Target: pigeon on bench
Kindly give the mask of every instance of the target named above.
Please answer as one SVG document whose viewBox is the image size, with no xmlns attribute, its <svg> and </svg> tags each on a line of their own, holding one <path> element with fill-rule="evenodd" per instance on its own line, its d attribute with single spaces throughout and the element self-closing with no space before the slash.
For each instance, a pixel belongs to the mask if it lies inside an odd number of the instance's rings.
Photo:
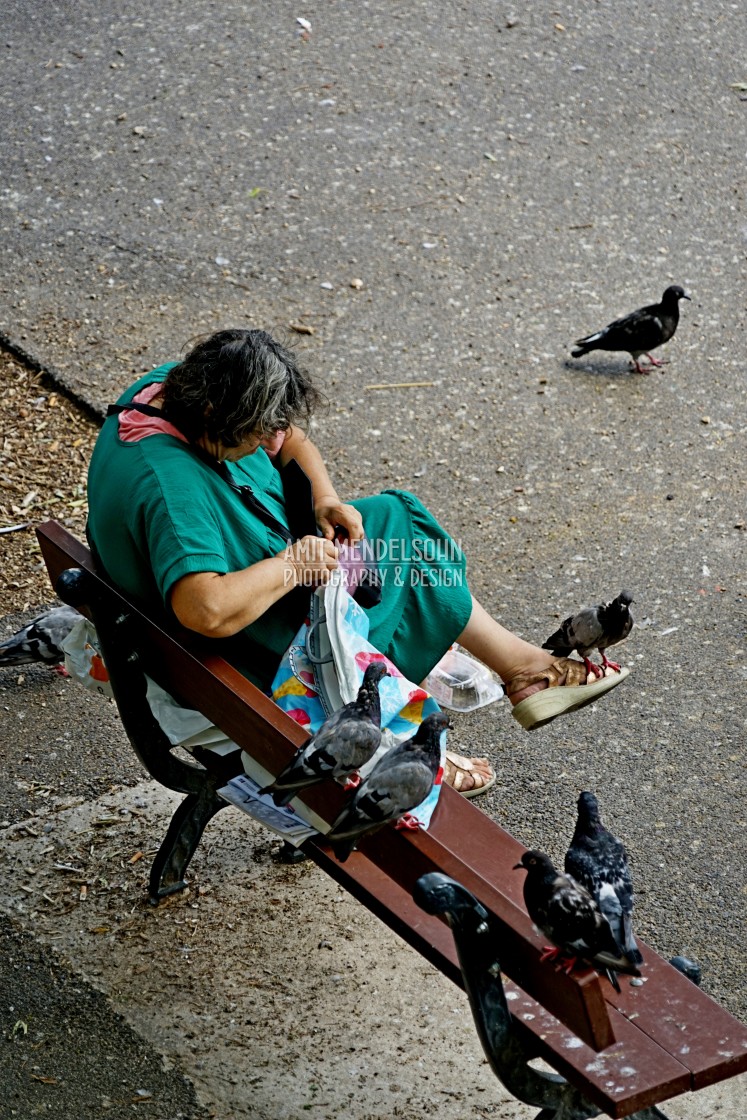
<svg viewBox="0 0 747 1120">
<path fill-rule="evenodd" d="M 348 788 L 353 788 L 360 780 L 357 771 L 374 756 L 381 742 L 381 712 L 379 690 L 379 681 L 389 673 L 384 662 L 376 661 L 368 665 L 356 698 L 333 713 L 320 728 L 299 750 L 289 765 L 268 785 L 260 791 L 271 794 L 276 805 L 285 806 L 303 789 L 329 779 L 347 779 Z"/>
<path fill-rule="evenodd" d="M 673 337 L 679 323 L 679 300 L 684 299 L 691 300 L 689 295 L 681 286 L 671 285 L 664 291 L 661 302 L 643 307 L 611 323 L 603 329 L 576 341 L 571 357 L 578 358 L 594 350 L 619 351 L 629 352 L 637 373 L 645 374 L 651 372 L 639 364 L 640 355 L 646 355 L 653 367 L 664 364 L 651 356 L 651 351 L 667 342 Z"/>
<path fill-rule="evenodd" d="M 82 617 L 78 611 L 66 605 L 51 608 L 36 617 L 25 626 L 0 644 L 0 667 L 41 663 L 64 675 L 67 675 L 63 667 L 64 657 L 61 644 Z"/>
<path fill-rule="evenodd" d="M 591 792 L 582 792 L 578 800 L 578 815 L 574 834 L 564 862 L 564 871 L 592 895 L 610 926 L 615 939 L 631 964 L 640 965 L 643 959 L 635 940 L 632 927 L 633 893 L 632 879 L 624 846 L 620 840 L 607 830 L 601 821 L 597 799 Z"/>
<path fill-rule="evenodd" d="M 331 844 L 338 860 L 344 862 L 362 836 L 378 830 L 390 821 L 396 821 L 399 828 L 419 827 L 408 815 L 428 796 L 439 771 L 441 756 L 441 733 L 451 725 L 445 713 L 435 712 L 423 720 L 414 736 L 392 748 L 382 757 L 357 789 L 324 838 Z"/>
<path fill-rule="evenodd" d="M 540 930 L 553 944 L 543 952 L 542 960 L 557 960 L 560 967 L 569 973 L 580 959 L 605 973 L 616 990 L 620 991 L 616 973 L 640 976 L 638 968 L 626 955 L 618 944 L 610 926 L 591 894 L 569 876 L 558 872 L 549 857 L 540 851 L 528 850 L 514 869 L 525 869 L 527 873 L 523 888 L 524 901 L 530 918 Z"/>
<path fill-rule="evenodd" d="M 607 668 L 620 672 L 620 664 L 609 660 L 604 652 L 610 647 L 622 642 L 630 633 L 634 621 L 629 608 L 634 599 L 628 591 L 622 591 L 616 598 L 607 603 L 585 608 L 564 620 L 559 627 L 543 644 L 542 648 L 551 650 L 556 657 L 568 657 L 572 651 L 577 651 L 583 659 L 588 673 L 600 678 L 604 676 Z M 603 659 L 601 667 L 590 661 L 588 654 L 596 649 Z"/>
</svg>

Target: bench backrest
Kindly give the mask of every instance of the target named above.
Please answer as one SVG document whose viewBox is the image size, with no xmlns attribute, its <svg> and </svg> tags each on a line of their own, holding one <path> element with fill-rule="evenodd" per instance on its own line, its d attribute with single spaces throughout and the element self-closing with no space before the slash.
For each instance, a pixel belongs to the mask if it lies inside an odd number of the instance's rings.
<svg viewBox="0 0 747 1120">
<path fill-rule="evenodd" d="M 338 862 L 321 836 L 303 847 L 317 863 L 453 981 L 462 983 L 451 933 L 441 920 L 425 913 L 411 899 L 416 880 L 428 871 L 441 871 L 462 883 L 489 911 L 502 972 L 514 982 L 509 993 L 518 1027 L 532 1048 L 612 1116 L 622 1116 L 672 1096 L 730 1076 L 747 1068 L 747 1029 L 644 944 L 646 984 L 635 988 L 625 983 L 619 995 L 590 968 L 568 976 L 539 961 L 544 944 L 522 905 L 522 876 L 512 870 L 525 848 L 467 800 L 444 786 L 429 831 L 413 833 L 386 828 L 365 840 L 343 865 Z M 307 735 L 299 726 L 231 666 L 185 633 L 155 623 L 96 574 L 89 550 L 54 521 L 40 525 L 37 533 L 53 586 L 64 570 L 77 566 L 91 572 L 99 593 L 110 596 L 133 620 L 148 669 L 163 686 L 201 710 L 220 729 L 274 774 L 284 767 Z M 303 800 L 325 820 L 333 821 L 346 797 L 340 787 L 331 782 L 308 790 Z"/>
</svg>

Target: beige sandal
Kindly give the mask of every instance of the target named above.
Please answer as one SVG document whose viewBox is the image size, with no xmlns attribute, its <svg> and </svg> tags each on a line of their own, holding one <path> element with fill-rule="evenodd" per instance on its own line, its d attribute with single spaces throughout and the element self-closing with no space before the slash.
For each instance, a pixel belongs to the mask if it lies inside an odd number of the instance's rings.
<svg viewBox="0 0 747 1120">
<path fill-rule="evenodd" d="M 609 675 L 587 683 L 587 671 L 583 662 L 570 658 L 560 658 L 539 673 L 519 675 L 506 685 L 506 693 L 509 698 L 535 683 L 546 680 L 548 687 L 531 694 L 514 705 L 511 713 L 526 730 L 533 730 L 550 722 L 558 716 L 582 708 L 618 685 L 630 673 L 628 667 L 617 671 L 608 670 Z"/>
<path fill-rule="evenodd" d="M 443 781 L 467 799 L 471 799 L 486 793 L 496 782 L 497 774 L 486 758 L 468 758 L 447 750 Z M 480 764 L 487 768 L 489 773 L 485 775 L 484 770 L 478 768 Z"/>
</svg>

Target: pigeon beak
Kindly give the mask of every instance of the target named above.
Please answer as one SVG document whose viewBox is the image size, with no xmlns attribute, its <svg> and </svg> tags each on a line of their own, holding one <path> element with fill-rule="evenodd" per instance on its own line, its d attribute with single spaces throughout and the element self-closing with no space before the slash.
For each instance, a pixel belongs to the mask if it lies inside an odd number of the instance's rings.
<svg viewBox="0 0 747 1120">
<path fill-rule="evenodd" d="M 525 869 L 523 863 L 520 862 L 515 865 L 513 865 L 512 869 L 515 870 L 523 870 Z"/>
<path fill-rule="evenodd" d="M 683 291 L 683 298 L 688 299 L 686 300 L 691 301 L 692 297 L 691 296 L 687 291 Z"/>
</svg>

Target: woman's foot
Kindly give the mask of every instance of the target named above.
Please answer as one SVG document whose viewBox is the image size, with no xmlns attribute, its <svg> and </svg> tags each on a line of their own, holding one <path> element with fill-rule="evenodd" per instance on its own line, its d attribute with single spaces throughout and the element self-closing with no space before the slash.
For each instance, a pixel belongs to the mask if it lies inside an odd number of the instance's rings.
<svg viewBox="0 0 747 1120">
<path fill-rule="evenodd" d="M 541 651 L 543 656 L 537 659 L 539 663 L 535 668 L 522 670 L 512 676 L 510 680 L 504 683 L 504 689 L 509 700 L 514 706 L 527 697 L 541 690 L 552 687 L 579 686 L 586 686 L 591 680 L 596 679 L 589 674 L 583 662 L 572 658 L 556 658 Z"/>
<path fill-rule="evenodd" d="M 503 681 L 506 694 L 513 706 L 512 715 L 528 730 L 541 726 L 565 712 L 573 711 L 591 702 L 620 683 L 628 673 L 627 669 L 588 683 L 586 667 L 578 659 L 556 658 L 549 652 L 512 633 L 491 617 L 473 597 L 469 622 L 457 640 L 470 653 L 489 666 Z"/>
<path fill-rule="evenodd" d="M 592 702 L 619 684 L 630 673 L 626 667 L 617 672 L 607 668 L 603 677 L 591 679 L 583 663 L 571 658 L 559 658 L 545 669 L 532 673 L 521 673 L 506 684 L 506 692 L 513 706 L 512 714 L 526 730 L 532 730 L 542 726 L 563 714 L 574 711 Z"/>
<path fill-rule="evenodd" d="M 468 758 L 447 750 L 443 779 L 445 783 L 467 798 L 474 798 L 484 793 L 494 785 L 496 780 L 496 773 L 486 758 Z"/>
</svg>

